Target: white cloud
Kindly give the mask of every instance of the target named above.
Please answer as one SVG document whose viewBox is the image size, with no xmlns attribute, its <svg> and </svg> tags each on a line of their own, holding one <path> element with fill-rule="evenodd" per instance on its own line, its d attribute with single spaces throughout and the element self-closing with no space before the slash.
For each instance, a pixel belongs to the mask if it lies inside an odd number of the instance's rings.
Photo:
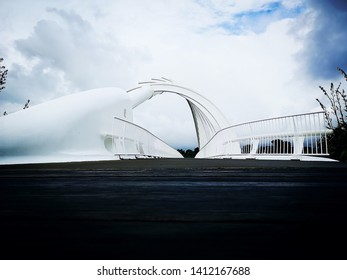
<svg viewBox="0 0 347 280">
<path fill-rule="evenodd" d="M 9 14 L 5 19 L 6 29 L 0 29 L 0 36 L 6 35 L 6 47 L 3 55 L 8 63 L 9 75 L 7 91 L 0 96 L 0 110 L 8 110 L 6 105 L 12 108 L 30 98 L 37 103 L 62 95 L 94 87 L 117 86 L 126 89 L 135 86 L 137 81 L 164 76 L 199 92 L 215 103 L 233 124 L 273 116 L 310 111 L 316 108 L 315 97 L 319 95 L 318 84 L 309 85 L 305 82 L 315 83 L 304 75 L 301 62 L 295 55 L 302 49 L 307 31 L 312 27 L 298 26 L 303 6 L 301 1 L 288 1 L 276 2 L 267 0 L 231 1 L 176 0 L 160 1 L 147 0 L 117 1 L 63 1 L 38 1 L 24 9 L 13 9 L 27 5 L 26 1 L 14 0 L 4 6 L 0 15 Z M 135 121 L 176 147 L 196 145 L 193 122 L 187 104 L 176 96 L 159 96 L 135 109 Z M 268 16 L 262 11 L 272 8 Z"/>
</svg>

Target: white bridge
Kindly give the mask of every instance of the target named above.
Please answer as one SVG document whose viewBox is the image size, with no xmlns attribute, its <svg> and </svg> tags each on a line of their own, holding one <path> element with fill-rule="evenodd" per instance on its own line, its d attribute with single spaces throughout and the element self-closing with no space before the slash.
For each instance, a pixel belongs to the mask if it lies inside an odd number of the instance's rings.
<svg viewBox="0 0 347 280">
<path fill-rule="evenodd" d="M 133 123 L 133 109 L 151 98 L 161 94 L 172 93 L 184 98 L 188 103 L 193 118 L 200 151 L 196 158 L 242 158 L 322 160 L 328 156 L 327 136 L 330 132 L 326 126 L 323 112 L 312 113 L 268 119 L 231 126 L 217 107 L 210 101 L 196 92 L 164 78 L 139 83 L 138 87 L 127 91 L 117 88 L 101 88 L 69 95 L 9 114 L 0 118 L 0 164 L 15 163 L 110 160 L 126 158 L 156 158 L 160 157 L 169 158 L 183 156 L 163 141 L 145 129 Z"/>
<path fill-rule="evenodd" d="M 131 96 L 134 108 L 156 95 L 166 93 L 174 93 L 181 97 L 186 99 L 191 110 L 195 126 L 200 151 L 196 157 L 199 158 L 232 158 L 277 159 L 287 159 L 320 160 L 316 156 L 323 157 L 328 156 L 327 135 L 332 132 L 327 129 L 324 117 L 324 112 L 319 112 L 288 116 L 262 120 L 231 126 L 217 107 L 204 97 L 194 91 L 176 84 L 169 80 L 163 78 L 161 79 L 153 79 L 147 82 L 139 83 L 139 86 L 128 91 Z M 140 157 L 142 155 L 147 156 L 140 147 L 148 147 L 150 144 L 143 141 L 138 141 L 137 145 L 132 145 L 131 153 Z M 129 127 L 126 134 L 129 136 L 128 131 L 133 124 L 129 123 L 125 123 L 121 124 L 123 120 L 117 119 L 115 123 L 116 128 L 113 130 L 119 132 L 124 131 L 124 127 Z M 119 154 L 126 153 L 123 145 L 114 145 L 114 153 Z M 121 133 L 114 135 L 115 139 L 123 138 L 126 136 Z"/>
</svg>

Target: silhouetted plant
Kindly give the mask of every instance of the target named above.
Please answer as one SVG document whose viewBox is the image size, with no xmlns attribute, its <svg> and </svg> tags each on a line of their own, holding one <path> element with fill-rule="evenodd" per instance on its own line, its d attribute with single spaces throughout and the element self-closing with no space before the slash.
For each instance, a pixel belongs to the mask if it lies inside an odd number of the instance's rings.
<svg viewBox="0 0 347 280">
<path fill-rule="evenodd" d="M 328 108 L 318 99 L 315 100 L 319 103 L 325 114 L 325 118 L 327 123 L 327 128 L 332 129 L 336 127 L 347 127 L 347 114 L 346 116 L 347 108 L 347 101 L 345 91 L 344 89 L 341 89 L 341 81 L 335 89 L 334 83 L 331 83 L 329 92 L 326 91 L 324 87 L 320 86 L 319 87 L 322 91 L 330 103 Z M 336 68 L 344 77 L 347 82 L 347 74 L 340 68 Z"/>
<path fill-rule="evenodd" d="M 292 143 L 288 141 L 285 141 L 281 139 L 275 139 L 268 143 L 264 143 L 258 146 L 257 153 L 260 154 L 292 154 L 293 152 L 293 150 Z M 271 145 L 268 144 L 272 143 L 271 144 Z"/>
<path fill-rule="evenodd" d="M 322 91 L 329 102 L 329 107 L 325 106 L 319 99 L 316 99 L 320 105 L 324 112 L 325 116 L 326 124 L 327 128 L 333 130 L 333 133 L 328 136 L 328 147 L 331 157 L 340 160 L 347 160 L 347 99 L 346 94 L 344 89 L 341 89 L 341 81 L 336 88 L 332 82 L 330 86 L 330 92 L 326 91 L 324 87 L 320 86 L 319 87 Z M 337 68 L 344 78 L 347 82 L 347 75 L 345 71 L 341 68 Z"/>
<path fill-rule="evenodd" d="M 248 154 L 250 153 L 252 149 L 252 145 L 251 144 L 247 144 L 242 146 L 241 147 L 241 153 L 244 154 Z"/>
<path fill-rule="evenodd" d="M 24 109 L 30 108 L 29 107 L 30 99 L 28 99 L 23 108 Z"/>
<path fill-rule="evenodd" d="M 199 149 L 197 146 L 194 150 L 189 149 L 185 150 L 181 149 L 176 150 L 181 153 L 184 158 L 194 158 L 199 151 Z"/>
<path fill-rule="evenodd" d="M 8 70 L 4 67 L 6 66 L 1 66 L 1 62 L 2 63 L 4 59 L 2 58 L 0 58 L 0 91 L 1 91 L 5 88 L 4 84 L 5 86 Z"/>
</svg>

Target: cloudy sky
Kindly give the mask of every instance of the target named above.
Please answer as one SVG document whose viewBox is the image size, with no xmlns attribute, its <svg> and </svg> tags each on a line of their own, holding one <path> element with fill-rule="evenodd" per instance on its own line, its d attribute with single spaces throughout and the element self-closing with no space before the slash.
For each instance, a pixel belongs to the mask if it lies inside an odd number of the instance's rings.
<svg viewBox="0 0 347 280">
<path fill-rule="evenodd" d="M 341 77 L 336 70 L 337 66 L 347 70 L 347 1 L 284 0 L 280 1 L 260 0 L 88 0 L 81 1 L 69 0 L 56 1 L 52 0 L 0 0 L 0 57 L 4 58 L 4 64 L 9 71 L 5 90 L 0 93 L 0 111 L 13 112 L 22 108 L 27 98 L 34 105 L 57 97 L 92 88 L 112 86 L 128 89 L 135 87 L 138 82 L 160 77 L 169 78 L 204 95 L 219 107 L 232 124 L 265 118 L 320 110 L 315 98 L 322 98 L 318 85 L 328 87 L 330 83 L 340 81 Z M 145 127 L 175 147 L 196 147 L 193 122 L 187 103 L 176 96 L 162 94 L 135 109 L 134 116 L 135 122 Z"/>
</svg>

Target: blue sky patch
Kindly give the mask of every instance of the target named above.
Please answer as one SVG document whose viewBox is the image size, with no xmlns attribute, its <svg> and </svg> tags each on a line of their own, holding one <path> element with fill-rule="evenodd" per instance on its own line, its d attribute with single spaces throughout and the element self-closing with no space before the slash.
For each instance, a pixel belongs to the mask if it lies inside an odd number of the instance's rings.
<svg viewBox="0 0 347 280">
<path fill-rule="evenodd" d="M 264 32 L 269 24 L 275 21 L 287 18 L 293 18 L 299 16 L 305 9 L 305 5 L 299 5 L 292 8 L 288 8 L 284 6 L 281 2 L 277 1 L 276 2 L 272 2 L 255 9 L 244 11 L 230 16 L 230 21 L 224 21 L 216 26 L 222 29 L 231 34 L 240 34 L 251 31 L 251 32 L 260 33 Z"/>
</svg>

